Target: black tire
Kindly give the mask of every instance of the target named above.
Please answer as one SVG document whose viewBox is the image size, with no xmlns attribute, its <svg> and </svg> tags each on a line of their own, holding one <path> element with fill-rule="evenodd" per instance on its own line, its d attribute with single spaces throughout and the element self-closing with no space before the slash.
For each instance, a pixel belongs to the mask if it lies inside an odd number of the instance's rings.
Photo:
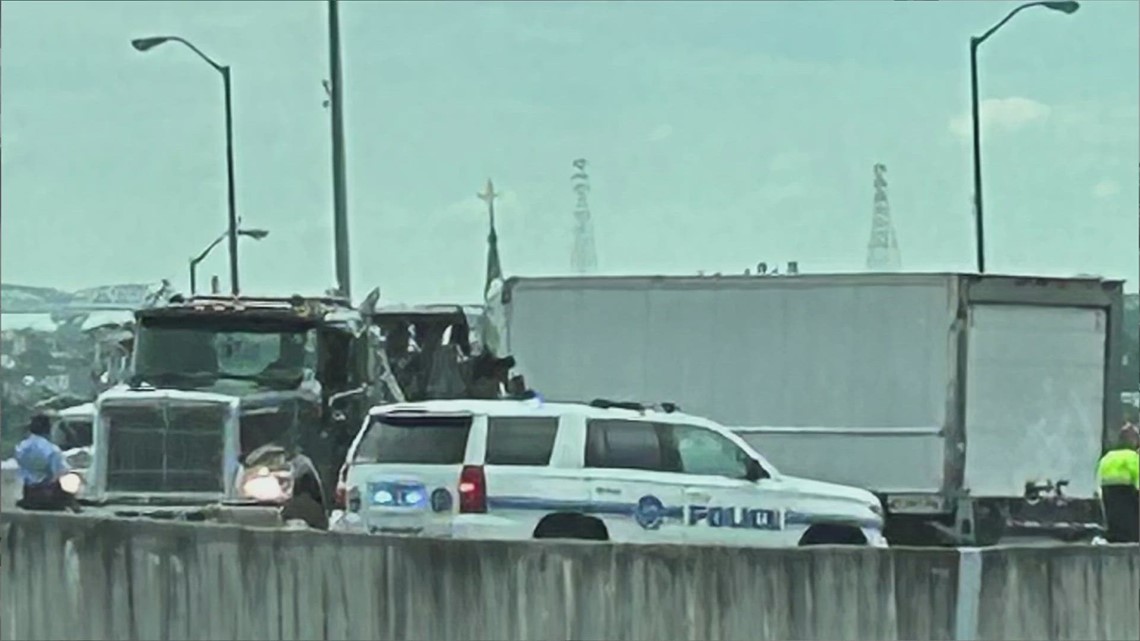
<svg viewBox="0 0 1140 641">
<path fill-rule="evenodd" d="M 1007 515 L 1001 507 L 996 505 L 974 504 L 973 509 L 973 519 L 974 538 L 973 545 L 980 547 L 987 547 L 996 545 L 1005 537 L 1007 528 Z"/>
<path fill-rule="evenodd" d="M 308 527 L 319 530 L 327 530 L 329 526 L 328 516 L 322 505 L 308 494 L 294 495 L 282 508 L 282 520 L 286 522 L 295 519 L 304 521 Z"/>
<path fill-rule="evenodd" d="M 950 540 L 931 524 L 933 517 L 902 515 L 888 515 L 883 533 L 890 546 L 929 547 L 952 546 L 955 542 Z"/>
<path fill-rule="evenodd" d="M 534 539 L 567 539 L 605 541 L 609 539 L 607 530 L 603 522 L 595 518 L 572 514 L 559 514 L 549 516 L 543 519 L 536 528 L 533 534 Z"/>
<path fill-rule="evenodd" d="M 850 526 L 821 524 L 811 526 L 802 537 L 799 543 L 800 546 L 829 545 L 842 545 L 863 546 L 867 545 L 867 540 L 863 532 L 856 527 Z"/>
</svg>

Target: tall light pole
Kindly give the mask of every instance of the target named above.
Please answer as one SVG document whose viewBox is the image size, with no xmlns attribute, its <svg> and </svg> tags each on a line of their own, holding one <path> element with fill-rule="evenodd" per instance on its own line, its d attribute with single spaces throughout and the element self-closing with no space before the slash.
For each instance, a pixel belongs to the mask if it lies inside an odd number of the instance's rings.
<svg viewBox="0 0 1140 641">
<path fill-rule="evenodd" d="M 209 245 L 197 256 L 189 260 L 190 280 L 189 282 L 191 295 L 196 294 L 196 270 L 198 265 L 210 254 L 213 249 L 230 235 L 229 231 L 224 232 Z M 269 235 L 268 231 L 261 229 L 251 229 L 247 230 L 238 228 L 237 235 L 250 237 L 256 240 L 261 240 Z"/>
<path fill-rule="evenodd" d="M 332 164 L 334 212 L 334 251 L 337 283 L 340 295 L 351 300 L 350 264 L 349 255 L 349 237 L 347 217 L 347 199 L 343 104 L 343 89 L 340 47 L 338 0 L 328 0 L 329 62 L 330 66 L 329 89 L 329 103 L 331 111 Z"/>
<path fill-rule="evenodd" d="M 1080 4 L 1074 0 L 1056 2 L 1030 2 L 1016 7 L 1004 18 L 980 36 L 970 37 L 970 48 L 971 93 L 972 99 L 971 107 L 973 128 L 972 136 L 973 146 L 973 171 L 975 210 L 976 259 L 978 272 L 985 273 L 984 234 L 980 139 L 980 115 L 977 62 L 977 53 L 979 46 L 1022 10 L 1039 6 L 1070 15 L 1078 10 Z"/>
<path fill-rule="evenodd" d="M 144 52 L 167 42 L 177 42 L 188 48 L 214 69 L 221 74 L 223 81 L 225 122 L 227 178 L 228 184 L 228 230 L 231 292 L 234 297 L 239 296 L 238 253 L 237 241 L 238 231 L 238 221 L 236 209 L 232 113 L 231 70 L 229 66 L 219 64 L 205 54 L 190 42 L 178 36 L 158 36 L 134 39 L 130 42 L 137 51 Z"/>
</svg>

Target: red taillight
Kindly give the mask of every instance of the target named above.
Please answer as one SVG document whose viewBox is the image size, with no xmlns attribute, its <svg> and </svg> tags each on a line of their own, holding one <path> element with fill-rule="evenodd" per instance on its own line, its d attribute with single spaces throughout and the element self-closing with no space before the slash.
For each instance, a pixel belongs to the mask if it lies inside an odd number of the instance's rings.
<svg viewBox="0 0 1140 641">
<path fill-rule="evenodd" d="M 482 466 L 463 466 L 460 476 L 458 488 L 460 513 L 486 513 L 486 481 Z"/>
<path fill-rule="evenodd" d="M 334 499 L 335 507 L 340 509 L 344 509 L 346 505 L 347 485 L 346 486 L 348 467 L 346 462 L 340 469 L 338 476 Z"/>
</svg>

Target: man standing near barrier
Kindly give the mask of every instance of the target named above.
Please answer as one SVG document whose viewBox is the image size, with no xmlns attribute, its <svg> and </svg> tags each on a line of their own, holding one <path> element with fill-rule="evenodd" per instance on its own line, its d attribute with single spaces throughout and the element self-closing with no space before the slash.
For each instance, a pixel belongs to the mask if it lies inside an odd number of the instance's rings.
<svg viewBox="0 0 1140 641">
<path fill-rule="evenodd" d="M 43 412 L 33 415 L 28 425 L 29 435 L 16 447 L 15 456 L 23 486 L 22 498 L 16 503 L 19 508 L 31 510 L 63 510 L 69 507 L 73 499 L 61 486 L 60 480 L 69 470 L 61 449 L 48 438 L 51 431 L 51 418 Z"/>
<path fill-rule="evenodd" d="M 1121 444 L 1115 449 L 1109 451 L 1100 460 L 1097 471 L 1105 516 L 1107 541 L 1111 543 L 1124 543 L 1140 541 L 1140 448 L 1140 427 L 1131 423 L 1126 423 L 1120 432 Z"/>
</svg>

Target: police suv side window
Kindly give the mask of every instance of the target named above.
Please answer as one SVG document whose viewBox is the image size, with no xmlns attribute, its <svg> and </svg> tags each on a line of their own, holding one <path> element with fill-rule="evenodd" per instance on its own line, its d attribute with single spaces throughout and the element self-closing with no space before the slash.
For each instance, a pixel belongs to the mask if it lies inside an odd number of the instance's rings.
<svg viewBox="0 0 1140 641">
<path fill-rule="evenodd" d="M 587 421 L 587 439 L 585 461 L 585 466 L 591 468 L 602 468 L 659 471 L 676 471 L 677 466 L 671 463 L 671 458 L 663 447 L 658 426 L 650 422 L 604 419 L 596 419 Z"/>
<path fill-rule="evenodd" d="M 538 466 L 547 466 L 550 460 L 558 427 L 558 417 L 489 417 L 485 461 L 489 465 Z"/>
<path fill-rule="evenodd" d="M 748 468 L 747 463 L 748 455 L 739 447 L 723 436 L 705 428 L 685 425 L 668 425 L 671 439 L 675 445 L 680 459 L 681 471 L 686 474 L 720 476 L 737 479 L 747 478 Z"/>
</svg>

